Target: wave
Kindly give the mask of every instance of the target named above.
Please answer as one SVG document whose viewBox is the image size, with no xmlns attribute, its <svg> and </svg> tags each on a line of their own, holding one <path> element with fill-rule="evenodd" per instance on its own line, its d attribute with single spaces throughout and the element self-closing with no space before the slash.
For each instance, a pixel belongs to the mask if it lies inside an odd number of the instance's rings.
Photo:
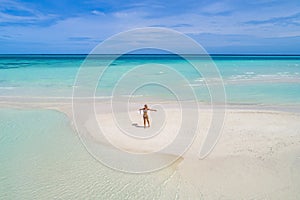
<svg viewBox="0 0 300 200">
<path fill-rule="evenodd" d="M 17 87 L 0 87 L 0 90 L 12 90 L 16 88 Z"/>
<path fill-rule="evenodd" d="M 32 64 L 28 62 L 5 62 L 3 63 L 4 62 L 0 63 L 0 69 L 14 69 L 24 67 L 26 67 Z"/>
<path fill-rule="evenodd" d="M 238 82 L 239 83 L 248 82 L 252 83 L 271 82 L 276 82 L 281 83 L 285 82 L 286 83 L 300 83 L 300 77 L 298 73 L 290 74 L 292 73 L 286 72 L 278 72 L 280 73 L 272 74 L 259 74 L 259 75 L 252 73 L 245 74 L 239 75 L 234 75 L 230 76 L 227 80 L 225 78 L 225 82 L 231 84 L 229 83 L 234 83 Z"/>
</svg>

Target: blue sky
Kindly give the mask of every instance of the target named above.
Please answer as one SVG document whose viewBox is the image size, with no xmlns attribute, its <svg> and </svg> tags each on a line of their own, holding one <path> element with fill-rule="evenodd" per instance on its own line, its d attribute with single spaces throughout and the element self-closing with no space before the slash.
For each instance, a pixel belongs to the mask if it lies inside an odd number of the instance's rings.
<svg viewBox="0 0 300 200">
<path fill-rule="evenodd" d="M 131 29 L 145 27 L 164 27 L 173 29 L 186 34 L 198 42 L 210 53 L 225 53 L 300 54 L 300 0 L 261 0 L 253 1 L 231 0 L 216 1 L 206 0 L 146 0 L 142 1 L 108 0 L 84 0 L 80 1 L 68 0 L 0 0 L 0 53 L 89 53 L 96 45 L 114 34 Z"/>
</svg>

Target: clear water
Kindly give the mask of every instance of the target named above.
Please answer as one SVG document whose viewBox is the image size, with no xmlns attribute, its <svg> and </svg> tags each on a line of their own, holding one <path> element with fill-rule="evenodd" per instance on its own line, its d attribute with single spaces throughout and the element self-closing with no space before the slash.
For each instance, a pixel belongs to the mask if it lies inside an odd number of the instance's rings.
<svg viewBox="0 0 300 200">
<path fill-rule="evenodd" d="M 174 199 L 178 194 L 178 185 L 180 181 L 180 175 L 174 173 L 173 166 L 154 173 L 137 175 L 122 173 L 111 169 L 101 164 L 89 154 L 80 141 L 76 133 L 74 133 L 70 126 L 70 122 L 66 116 L 59 112 L 51 110 L 37 109 L 5 109 L 1 108 L 0 114 L 0 199 L 113 199 L 117 200 L 126 199 Z M 187 196 L 180 195 L 185 199 L 199 199 L 200 193 L 189 183 L 185 183 L 184 191 L 189 195 Z"/>
<path fill-rule="evenodd" d="M 120 173 L 105 167 L 97 162 L 84 148 L 76 134 L 71 128 L 69 119 L 61 113 L 55 111 L 43 109 L 10 109 L 0 108 L 0 199 L 146 199 L 175 199 L 177 195 L 180 178 L 170 167 L 156 173 L 137 175 Z M 293 105 L 300 105 L 300 56 L 214 56 L 213 59 L 223 78 L 228 102 L 240 104 Z M 86 57 L 85 55 L 0 55 L 0 99 L 6 96 L 19 97 L 60 97 L 71 98 L 77 72 Z M 193 87 L 199 100 L 205 102 L 209 102 L 210 97 L 202 77 L 184 61 L 173 56 L 159 55 L 126 56 L 116 60 L 104 74 L 95 94 L 100 97 L 109 97 L 114 86 L 123 74 L 134 67 L 146 64 L 163 64 L 176 70 L 188 80 L 189 85 L 185 85 L 164 71 L 149 70 L 142 74 L 133 72 L 133 77 L 149 77 L 155 80 L 162 79 L 168 80 L 172 86 L 178 88 Z M 133 95 L 135 99 L 144 96 L 154 98 L 169 99 L 171 95 L 163 88 L 151 85 L 138 89 Z M 200 193 L 194 186 L 184 182 L 184 192 L 189 195 L 182 199 L 199 199 Z M 94 70 L 103 67 L 106 58 L 89 60 L 88 65 Z M 204 65 L 208 60 L 195 60 Z M 131 85 L 123 85 L 123 87 L 131 87 Z"/>
<path fill-rule="evenodd" d="M 224 81 L 228 103 L 247 104 L 288 105 L 300 103 L 300 56 L 212 56 L 213 59 Z M 86 57 L 85 55 L 0 55 L 0 96 L 6 96 L 49 97 L 71 97 L 74 83 L 77 72 Z M 97 88 L 96 95 L 102 97 L 111 96 L 112 89 L 123 74 L 129 70 L 135 67 L 147 64 L 159 64 L 168 66 L 176 70 L 190 82 L 186 87 L 192 86 L 199 100 L 206 102 L 210 101 L 210 97 L 202 77 L 185 61 L 175 56 L 161 55 L 126 55 L 113 62 L 104 74 Z M 137 90 L 134 95 L 139 96 L 147 96 L 155 98 L 169 98 L 165 91 L 161 88 L 148 86 L 147 88 Z M 168 76 L 162 71 L 145 72 L 145 74 L 136 74 L 137 77 L 153 76 L 154 81 L 162 78 L 166 78 L 171 82 L 174 87 L 180 87 L 185 88 L 176 79 L 172 80 L 172 76 Z M 87 62 L 88 66 L 103 68 L 103 63 L 106 57 L 92 59 Z M 209 61 L 193 58 L 198 62 L 204 65 Z"/>
</svg>

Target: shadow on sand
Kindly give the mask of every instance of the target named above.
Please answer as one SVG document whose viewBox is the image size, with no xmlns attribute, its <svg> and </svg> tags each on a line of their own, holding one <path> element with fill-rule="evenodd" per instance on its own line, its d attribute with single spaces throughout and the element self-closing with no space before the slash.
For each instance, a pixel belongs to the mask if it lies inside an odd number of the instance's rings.
<svg viewBox="0 0 300 200">
<path fill-rule="evenodd" d="M 132 126 L 134 126 L 138 128 L 144 128 L 144 126 L 142 125 L 138 125 L 138 123 L 132 123 Z"/>
</svg>

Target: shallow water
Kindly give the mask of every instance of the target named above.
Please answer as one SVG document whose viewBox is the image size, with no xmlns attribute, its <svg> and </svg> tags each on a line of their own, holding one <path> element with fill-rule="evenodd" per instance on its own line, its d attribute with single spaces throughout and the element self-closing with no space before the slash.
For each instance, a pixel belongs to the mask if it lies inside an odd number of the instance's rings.
<svg viewBox="0 0 300 200">
<path fill-rule="evenodd" d="M 300 104 L 300 56 L 213 56 L 214 63 L 217 67 L 224 82 L 226 91 L 227 103 L 252 104 L 283 105 Z M 0 55 L 0 95 L 5 96 L 72 97 L 73 88 L 77 73 L 79 68 L 84 61 L 86 55 Z M 198 100 L 204 102 L 210 102 L 210 95 L 206 86 L 205 79 L 196 71 L 191 66 L 187 61 L 177 56 L 171 55 L 126 55 L 119 58 L 112 63 L 105 72 L 97 85 L 91 84 L 91 87 L 97 87 L 96 96 L 105 98 L 109 98 L 112 94 L 113 89 L 118 83 L 122 76 L 134 68 L 139 66 L 148 65 L 149 70 L 142 74 L 140 73 L 131 72 L 129 78 L 143 79 L 143 77 L 149 77 L 155 82 L 163 79 L 169 81 L 170 85 L 183 91 L 187 88 L 192 87 L 195 91 Z M 154 85 L 150 85 L 138 89 L 135 93 L 124 94 L 130 95 L 135 98 L 143 97 L 156 98 L 164 100 L 174 100 L 174 95 L 164 88 Z M 107 57 L 100 57 L 87 60 L 86 65 L 91 67 L 91 74 L 99 69 L 103 69 Z M 188 84 L 181 82 L 171 74 L 166 72 L 163 65 L 175 70 L 188 81 Z M 204 66 L 211 63 L 209 60 L 195 57 L 191 57 L 195 62 Z M 161 70 L 151 71 L 151 66 L 161 64 Z M 124 88 L 134 87 L 132 85 L 123 85 Z"/>
<path fill-rule="evenodd" d="M 173 166 L 164 169 L 160 171 L 146 174 L 128 174 L 119 172 L 108 168 L 94 159 L 85 149 L 76 134 L 72 129 L 67 118 L 64 114 L 51 110 L 29 110 L 7 109 L 0 109 L 0 129 L 5 131 L 0 131 L 0 199 L 52 199 L 56 198 L 63 199 L 167 199 L 173 199 L 180 194 L 181 198 L 198 198 L 202 196 L 195 187 L 187 183 L 181 186 L 180 175 L 175 172 Z"/>
<path fill-rule="evenodd" d="M 201 192 L 193 185 L 187 182 L 174 170 L 174 166 L 153 173 L 138 175 L 122 173 L 106 167 L 94 159 L 86 150 L 73 129 L 67 116 L 59 112 L 45 109 L 10 109 L 0 108 L 0 199 L 51 199 L 55 198 L 72 199 L 176 199 L 179 195 L 181 199 L 201 199 Z M 239 108 L 247 106 L 252 109 L 254 105 L 260 104 L 272 110 L 277 107 L 291 109 L 288 111 L 294 111 L 300 103 L 300 56 L 215 56 L 213 59 L 221 74 L 225 85 L 227 101 Z M 75 79 L 78 69 L 85 59 L 85 55 L 1 55 L 0 60 L 0 97 L 3 102 L 17 101 L 19 106 L 28 99 L 35 98 L 31 103 L 52 102 L 66 98 L 65 102 L 70 104 Z M 103 99 L 110 98 L 114 87 L 122 75 L 135 67 L 147 64 L 153 65 L 160 64 L 170 67 L 186 78 L 188 84 L 178 81 L 164 69 L 151 71 L 151 69 L 143 74 L 132 72 L 130 78 L 138 78 L 148 77 L 158 80 L 162 79 L 166 80 L 184 96 L 186 88 L 191 86 L 194 90 L 199 101 L 206 103 L 210 101 L 210 96 L 206 87 L 205 81 L 186 61 L 174 56 L 141 55 L 137 56 L 125 56 L 112 63 L 97 86 L 96 96 Z M 139 88 L 133 93 L 123 95 L 132 97 L 132 102 L 139 102 L 140 98 L 159 99 L 163 101 L 176 100 L 176 95 L 171 94 L 169 90 L 152 84 Z M 88 60 L 88 65 L 94 72 L 97 67 L 102 68 L 106 58 Z M 209 61 L 200 59 L 195 61 L 204 65 Z M 127 84 L 121 86 L 127 88 L 135 86 Z M 60 97 L 58 98 L 47 99 L 50 97 Z M 185 96 L 188 100 L 191 96 Z"/>
</svg>

